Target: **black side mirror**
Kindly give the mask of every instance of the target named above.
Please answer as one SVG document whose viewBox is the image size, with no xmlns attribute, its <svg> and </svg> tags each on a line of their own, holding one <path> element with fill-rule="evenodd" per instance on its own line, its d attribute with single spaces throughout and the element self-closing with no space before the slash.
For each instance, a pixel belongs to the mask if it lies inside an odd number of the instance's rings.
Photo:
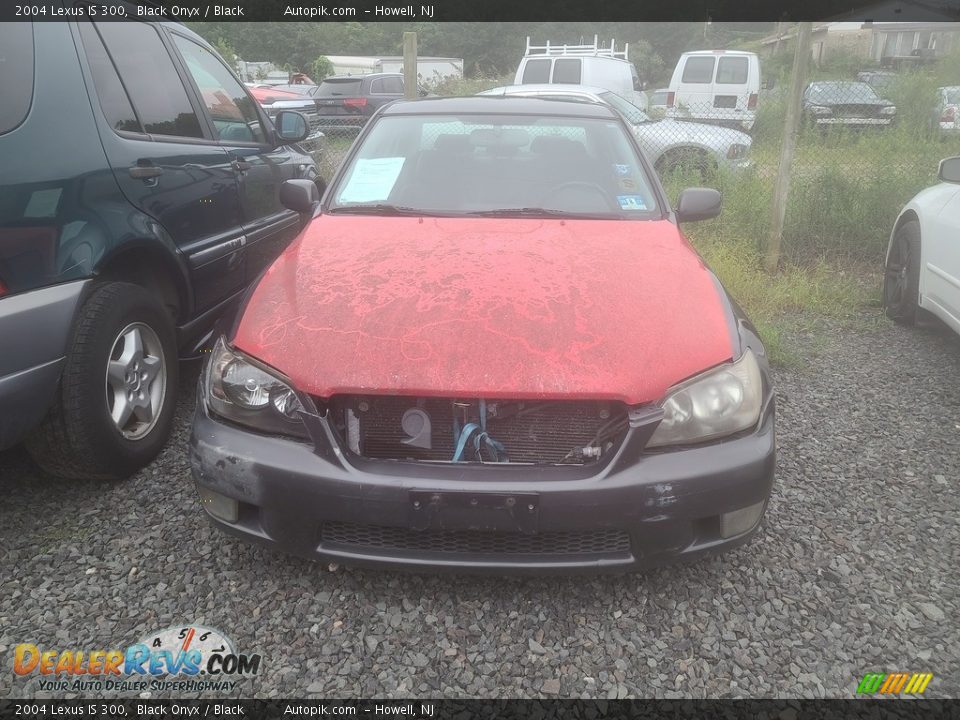
<svg viewBox="0 0 960 720">
<path fill-rule="evenodd" d="M 709 188 L 687 188 L 680 193 L 675 213 L 679 222 L 691 222 L 709 219 L 719 216 L 722 208 L 722 197 L 719 191 Z"/>
<path fill-rule="evenodd" d="M 306 138 L 309 133 L 309 123 L 303 114 L 295 111 L 281 110 L 276 115 L 274 120 L 277 136 L 283 143 L 294 143 L 299 142 Z"/>
<path fill-rule="evenodd" d="M 769 90 L 773 90 L 776 84 L 776 80 L 772 77 L 767 79 L 764 83 L 764 89 Z"/>
<path fill-rule="evenodd" d="M 960 156 L 943 159 L 939 165 L 938 176 L 941 181 L 955 183 L 960 183 Z"/>
<path fill-rule="evenodd" d="M 314 181 L 307 179 L 291 179 L 282 183 L 279 194 L 281 204 L 285 207 L 301 214 L 312 215 L 320 203 L 320 193 Z"/>
</svg>

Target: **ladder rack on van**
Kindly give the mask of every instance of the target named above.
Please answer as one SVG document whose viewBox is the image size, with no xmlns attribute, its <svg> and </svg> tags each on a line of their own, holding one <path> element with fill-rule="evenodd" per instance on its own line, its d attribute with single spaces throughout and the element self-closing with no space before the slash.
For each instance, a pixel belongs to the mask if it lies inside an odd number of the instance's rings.
<svg viewBox="0 0 960 720">
<path fill-rule="evenodd" d="M 544 45 L 531 45 L 530 37 L 527 35 L 525 56 L 540 55 L 554 56 L 605 57 L 627 60 L 629 43 L 624 44 L 624 49 L 620 51 L 616 50 L 615 40 L 611 39 L 609 47 L 600 47 L 597 34 L 595 35 L 593 44 L 567 45 L 569 44 L 551 45 L 549 41 Z"/>
</svg>

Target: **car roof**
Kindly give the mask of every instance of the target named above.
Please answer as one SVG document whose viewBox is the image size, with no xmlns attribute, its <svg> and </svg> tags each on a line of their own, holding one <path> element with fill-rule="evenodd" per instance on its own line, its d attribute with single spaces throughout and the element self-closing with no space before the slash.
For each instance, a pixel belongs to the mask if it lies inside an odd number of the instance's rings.
<svg viewBox="0 0 960 720">
<path fill-rule="evenodd" d="M 607 89 L 594 86 L 562 83 L 533 83 L 516 85 L 504 86 L 493 89 L 508 94 L 527 92 L 575 92 L 596 95 L 603 93 L 613 92 Z"/>
<path fill-rule="evenodd" d="M 856 80 L 817 80 L 809 83 L 809 87 L 817 86 L 824 87 L 864 86 L 870 87 L 868 83 Z"/>
<path fill-rule="evenodd" d="M 430 98 L 414 100 L 398 100 L 384 107 L 383 115 L 411 115 L 491 113 L 500 114 L 562 116 L 607 119 L 618 119 L 619 115 L 609 106 L 598 103 L 574 103 L 567 101 L 532 97 L 495 95 L 462 97 Z"/>
<path fill-rule="evenodd" d="M 723 55 L 734 56 L 756 56 L 756 53 L 747 51 L 737 50 L 701 50 L 684 52 L 682 56 L 719 56 Z"/>
<path fill-rule="evenodd" d="M 402 73 L 379 72 L 379 73 L 345 74 L 328 76 L 320 82 L 331 81 L 360 80 L 369 78 L 390 77 L 403 77 Z"/>
</svg>

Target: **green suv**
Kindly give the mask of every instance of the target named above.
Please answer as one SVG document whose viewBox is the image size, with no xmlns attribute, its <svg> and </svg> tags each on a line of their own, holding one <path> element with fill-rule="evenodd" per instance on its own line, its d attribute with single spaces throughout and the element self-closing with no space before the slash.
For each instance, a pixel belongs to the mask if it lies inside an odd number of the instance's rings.
<svg viewBox="0 0 960 720">
<path fill-rule="evenodd" d="M 0 23 L 0 246 L 0 451 L 23 440 L 33 457 L 49 473 L 72 478 L 117 479 L 129 475 L 155 457 L 170 434 L 178 386 L 178 358 L 196 354 L 205 344 L 217 320 L 234 307 L 249 285 L 302 229 L 303 216 L 282 206 L 279 187 L 288 179 L 318 179 L 314 161 L 296 144 L 307 135 L 307 120 L 296 112 L 281 112 L 271 121 L 211 46 L 190 30 L 176 23 L 84 22 Z"/>
</svg>

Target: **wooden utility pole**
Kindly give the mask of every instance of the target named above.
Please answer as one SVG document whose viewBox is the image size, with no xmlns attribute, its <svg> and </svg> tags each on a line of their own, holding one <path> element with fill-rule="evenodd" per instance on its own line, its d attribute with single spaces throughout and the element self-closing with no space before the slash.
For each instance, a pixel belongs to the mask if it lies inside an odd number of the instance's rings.
<svg viewBox="0 0 960 720">
<path fill-rule="evenodd" d="M 405 99 L 416 99 L 418 95 L 417 58 L 417 36 L 416 32 L 404 32 L 403 37 L 403 55 L 404 95 Z"/>
<path fill-rule="evenodd" d="M 801 22 L 797 34 L 797 42 L 791 77 L 782 146 L 772 205 L 772 224 L 765 255 L 765 269 L 770 273 L 776 272 L 780 261 L 783 230 L 789 192 L 792 164 L 802 117 L 802 95 L 806 82 L 807 68 L 810 56 L 810 42 L 812 22 Z"/>
</svg>

